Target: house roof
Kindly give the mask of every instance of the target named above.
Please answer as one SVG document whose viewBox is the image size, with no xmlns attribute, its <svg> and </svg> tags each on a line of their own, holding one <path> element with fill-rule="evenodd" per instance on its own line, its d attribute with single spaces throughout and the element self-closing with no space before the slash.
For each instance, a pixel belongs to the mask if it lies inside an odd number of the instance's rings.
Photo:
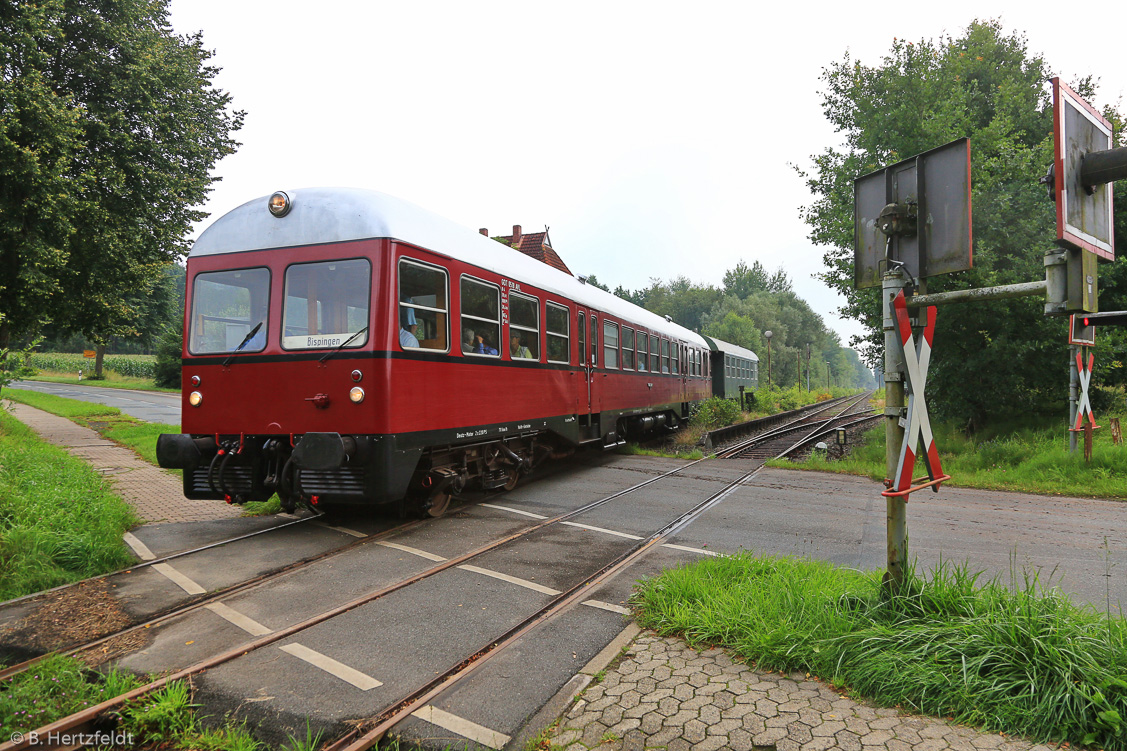
<svg viewBox="0 0 1127 751">
<path fill-rule="evenodd" d="M 547 231 L 543 232 L 504 236 L 499 239 L 527 255 L 565 273 L 574 276 L 570 270 L 550 245 Z M 519 237 L 519 245 L 513 245 L 514 237 Z"/>
</svg>

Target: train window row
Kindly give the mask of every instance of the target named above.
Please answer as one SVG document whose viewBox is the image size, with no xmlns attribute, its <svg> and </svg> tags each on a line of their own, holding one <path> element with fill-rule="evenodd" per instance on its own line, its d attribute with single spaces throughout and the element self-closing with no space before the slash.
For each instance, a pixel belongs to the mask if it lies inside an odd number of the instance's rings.
<svg viewBox="0 0 1127 751">
<path fill-rule="evenodd" d="M 753 379 L 757 378 L 757 368 L 758 364 L 754 361 L 730 355 L 725 355 L 725 373 L 728 378 Z"/>
<path fill-rule="evenodd" d="M 543 329 L 540 320 L 540 302 L 538 298 L 515 290 L 516 285 L 503 286 L 463 274 L 459 280 L 460 302 L 459 318 L 461 351 L 463 355 L 498 359 L 507 345 L 510 358 L 541 361 L 542 332 L 547 346 L 547 363 L 570 363 L 571 333 L 569 308 L 547 300 Z M 578 351 L 589 354 L 589 364 L 596 367 L 601 348 L 604 368 L 668 374 L 701 376 L 707 374 L 707 357 L 698 349 L 608 320 L 602 320 L 602 347 L 599 343 L 599 314 L 591 314 L 588 327 L 584 312 L 577 312 Z M 403 348 L 437 352 L 449 352 L 447 322 L 451 314 L 447 300 L 448 275 L 445 269 L 403 257 L 399 263 L 399 340 Z M 503 327 L 507 322 L 509 342 L 501 342 Z"/>
</svg>

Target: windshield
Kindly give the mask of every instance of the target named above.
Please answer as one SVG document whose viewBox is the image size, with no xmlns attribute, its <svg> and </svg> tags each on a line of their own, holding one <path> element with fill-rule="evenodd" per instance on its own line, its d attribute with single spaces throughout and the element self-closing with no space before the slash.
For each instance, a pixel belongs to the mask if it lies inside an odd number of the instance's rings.
<svg viewBox="0 0 1127 751">
<path fill-rule="evenodd" d="M 283 331 L 283 347 L 287 349 L 304 349 L 363 346 L 367 341 L 366 329 L 368 325 L 371 269 L 369 262 L 364 259 L 345 260 L 293 265 L 287 269 Z"/>
<path fill-rule="evenodd" d="M 263 326 L 241 347 L 243 352 L 263 351 L 267 338 L 266 320 L 269 303 L 270 271 L 264 267 L 229 271 L 200 273 L 194 278 L 190 323 L 189 352 L 196 355 L 233 352 L 247 337 L 253 328 L 261 322 Z"/>
</svg>

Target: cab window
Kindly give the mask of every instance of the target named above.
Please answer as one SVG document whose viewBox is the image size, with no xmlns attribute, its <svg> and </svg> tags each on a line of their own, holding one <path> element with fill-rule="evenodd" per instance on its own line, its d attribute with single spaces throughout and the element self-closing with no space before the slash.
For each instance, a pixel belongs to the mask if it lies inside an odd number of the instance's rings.
<svg viewBox="0 0 1127 751">
<path fill-rule="evenodd" d="M 363 346 L 367 341 L 371 268 L 366 258 L 292 265 L 286 269 L 282 345 L 284 349 L 291 350 Z"/>
<path fill-rule="evenodd" d="M 404 258 L 399 261 L 399 294 L 398 311 L 399 341 L 402 348 L 445 352 L 449 350 L 448 317 L 448 284 L 446 270 Z"/>
<path fill-rule="evenodd" d="M 263 324 L 249 341 L 242 348 L 241 352 L 256 352 L 265 349 L 269 303 L 270 273 L 265 267 L 239 270 L 200 273 L 194 279 L 193 286 L 189 352 L 195 355 L 233 352 L 259 323 Z"/>
</svg>

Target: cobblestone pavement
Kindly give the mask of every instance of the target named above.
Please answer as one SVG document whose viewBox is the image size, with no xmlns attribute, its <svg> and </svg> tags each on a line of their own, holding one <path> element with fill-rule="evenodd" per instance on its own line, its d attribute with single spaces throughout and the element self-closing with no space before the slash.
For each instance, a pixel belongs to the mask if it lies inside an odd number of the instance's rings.
<svg viewBox="0 0 1127 751">
<path fill-rule="evenodd" d="M 620 664 L 607 670 L 603 680 L 588 688 L 561 720 L 552 742 L 571 751 L 589 749 L 693 751 L 772 749 L 780 751 L 874 751 L 879 748 L 894 751 L 1047 751 L 1052 747 L 983 732 L 937 719 L 904 714 L 895 709 L 875 708 L 843 696 L 825 684 L 798 674 L 786 676 L 752 670 L 717 649 L 697 652 L 678 639 L 664 638 L 645 632 L 636 639 Z"/>
<path fill-rule="evenodd" d="M 9 403 L 9 412 L 37 432 L 44 440 L 63 448 L 73 455 L 88 462 L 114 485 L 115 489 L 147 524 L 227 519 L 241 516 L 241 509 L 218 501 L 190 500 L 184 498 L 180 476 L 158 468 L 141 459 L 132 451 L 108 440 L 95 431 L 53 414 L 21 404 Z"/>
</svg>

